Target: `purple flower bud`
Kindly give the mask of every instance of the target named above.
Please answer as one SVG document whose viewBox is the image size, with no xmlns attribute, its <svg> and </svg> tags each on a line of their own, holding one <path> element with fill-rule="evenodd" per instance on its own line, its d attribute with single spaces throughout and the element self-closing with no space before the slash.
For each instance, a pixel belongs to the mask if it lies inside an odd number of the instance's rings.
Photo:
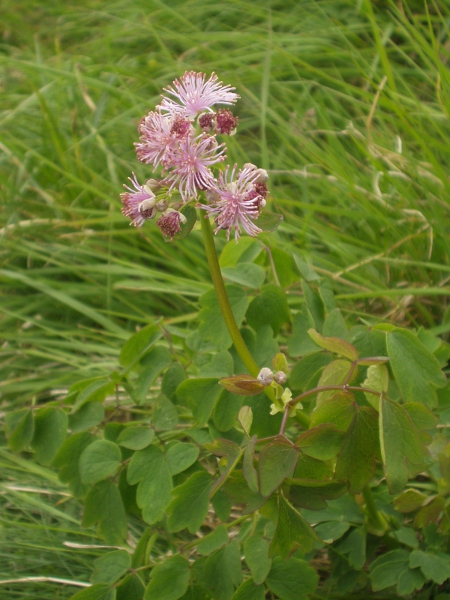
<svg viewBox="0 0 450 600">
<path fill-rule="evenodd" d="M 287 380 L 286 372 L 285 374 L 283 371 L 279 371 L 275 374 L 274 378 L 277 384 L 281 385 L 281 386 L 285 384 Z"/>
<path fill-rule="evenodd" d="M 270 385 L 272 383 L 274 376 L 272 370 L 269 368 L 262 368 L 257 377 L 257 380 L 261 383 L 266 387 Z"/>
<path fill-rule="evenodd" d="M 238 123 L 238 117 L 235 117 L 229 109 L 219 109 L 216 116 L 216 131 L 221 134 L 232 135 L 236 128 Z"/>
</svg>

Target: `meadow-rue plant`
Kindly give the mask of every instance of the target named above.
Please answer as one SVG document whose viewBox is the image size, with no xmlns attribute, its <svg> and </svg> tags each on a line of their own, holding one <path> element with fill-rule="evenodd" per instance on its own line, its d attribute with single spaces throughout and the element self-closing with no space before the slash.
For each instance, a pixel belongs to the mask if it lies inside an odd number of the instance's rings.
<svg viewBox="0 0 450 600">
<path fill-rule="evenodd" d="M 264 600 L 307 600 L 320 584 L 312 558 L 331 560 L 330 574 L 317 593 L 345 598 L 348 589 L 366 589 L 369 577 L 375 591 L 396 584 L 399 596 L 409 596 L 432 581 L 440 585 L 450 573 L 450 562 L 439 554 L 441 571 L 432 568 L 436 548 L 443 548 L 450 530 L 450 453 L 448 439 L 432 433 L 436 424 L 437 390 L 448 386 L 443 370 L 450 356 L 449 347 L 429 332 L 410 331 L 388 323 L 358 325 L 349 331 L 328 281 L 319 277 L 307 264 L 303 271 L 301 303 L 293 304 L 277 276 L 272 254 L 268 266 L 259 258 L 264 246 L 253 239 L 257 252 L 242 260 L 236 249 L 242 234 L 256 237 L 264 231 L 260 219 L 268 197 L 268 172 L 252 164 L 225 166 L 227 144 L 216 137 L 233 134 L 239 123 L 230 110 L 215 107 L 238 100 L 234 88 L 204 74 L 189 71 L 165 90 L 161 104 L 140 121 L 137 158 L 157 171 L 142 186 L 134 173 L 122 196 L 122 212 L 137 228 L 153 218 L 166 240 L 181 240 L 194 226 L 197 209 L 213 287 L 201 297 L 198 323 L 188 336 L 168 329 L 156 317 L 131 336 L 122 349 L 117 368 L 107 376 L 76 383 L 63 401 L 35 410 L 18 411 L 7 417 L 7 433 L 11 450 L 33 449 L 41 464 L 54 466 L 73 494 L 85 503 L 83 526 L 94 527 L 112 548 L 96 561 L 91 587 L 73 596 L 78 600 Z M 219 264 L 210 217 L 215 221 L 215 234 L 224 231 L 228 242 L 222 256 L 232 256 L 231 267 Z M 406 487 L 415 476 L 426 473 L 426 485 Z M 280 267 L 293 273 L 291 257 L 284 252 Z M 133 536 L 128 533 L 129 516 L 137 518 Z M 422 541 L 428 537 L 435 545 L 429 553 Z M 170 333 L 182 338 L 175 352 Z M 51 445 L 42 444 L 49 432 L 55 433 Z M 377 548 L 390 551 L 375 559 Z M 224 269 L 233 282 L 225 285 Z"/>
</svg>

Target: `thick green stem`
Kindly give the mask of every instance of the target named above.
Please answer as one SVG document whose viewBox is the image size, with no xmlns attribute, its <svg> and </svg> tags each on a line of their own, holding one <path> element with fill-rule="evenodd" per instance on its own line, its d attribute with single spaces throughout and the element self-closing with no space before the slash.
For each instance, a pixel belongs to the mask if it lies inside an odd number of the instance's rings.
<svg viewBox="0 0 450 600">
<path fill-rule="evenodd" d="M 367 485 L 363 488 L 362 495 L 365 502 L 365 506 L 367 514 L 368 520 L 368 524 L 370 532 L 376 535 L 381 536 L 385 534 L 389 527 L 388 524 L 383 516 L 379 511 L 376 506 L 372 491 L 369 485 Z"/>
<path fill-rule="evenodd" d="M 220 268 L 214 243 L 214 239 L 212 229 L 209 220 L 206 216 L 205 211 L 201 210 L 201 224 L 206 253 L 212 279 L 222 314 L 236 350 L 241 359 L 249 372 L 253 377 L 257 376 L 260 370 L 248 349 L 236 323 L 226 291 Z"/>
</svg>

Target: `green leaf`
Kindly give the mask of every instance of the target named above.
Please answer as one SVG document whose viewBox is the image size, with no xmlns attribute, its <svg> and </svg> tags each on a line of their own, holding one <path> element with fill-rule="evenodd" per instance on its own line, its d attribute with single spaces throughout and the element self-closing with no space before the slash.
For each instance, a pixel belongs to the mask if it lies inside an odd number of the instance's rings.
<svg viewBox="0 0 450 600">
<path fill-rule="evenodd" d="M 87 484 L 94 484 L 105 479 L 116 472 L 121 463 L 121 453 L 119 447 L 112 442 L 105 440 L 97 440 L 86 448 L 80 456 L 79 465 L 80 474 L 82 483 Z"/>
<path fill-rule="evenodd" d="M 346 324 L 341 312 L 339 309 L 336 308 L 331 311 L 326 319 L 324 324 L 323 335 L 326 337 L 336 337 L 341 339 L 346 337 L 348 333 Z"/>
<path fill-rule="evenodd" d="M 325 312 L 325 308 L 323 300 L 320 294 L 304 281 L 302 281 L 302 289 L 307 308 L 311 315 L 313 320 L 313 328 L 322 333 L 324 324 Z"/>
<path fill-rule="evenodd" d="M 309 479 L 292 478 L 287 481 L 289 488 L 288 498 L 295 506 L 312 510 L 319 510 L 327 506 L 327 500 L 333 500 L 344 494 L 347 490 L 348 485 L 344 482 L 324 480 L 323 482 L 316 479 Z"/>
<path fill-rule="evenodd" d="M 305 554 L 309 553 L 313 548 L 315 543 L 321 541 L 310 525 L 305 520 L 282 496 L 278 496 L 277 502 L 278 508 L 278 520 L 272 542 L 270 548 L 270 555 L 278 554 L 281 558 L 286 559 L 299 548 Z"/>
<path fill-rule="evenodd" d="M 86 497 L 83 521 L 83 527 L 89 527 L 95 525 L 98 521 L 99 529 L 99 534 L 104 538 L 107 543 L 112 545 L 121 544 L 126 537 L 127 531 L 127 520 L 122 500 L 116 484 L 109 480 L 104 480 L 95 484 Z"/>
<path fill-rule="evenodd" d="M 372 587 L 373 591 L 378 591 L 397 584 L 400 576 L 408 568 L 410 555 L 409 551 L 402 549 L 397 549 L 386 553 L 379 557 L 371 564 L 370 571 L 370 577 L 372 581 Z"/>
<path fill-rule="evenodd" d="M 433 523 L 438 525 L 442 518 L 444 512 L 446 501 L 443 496 L 439 495 L 435 497 L 419 510 L 414 519 L 414 527 L 418 529 L 422 529 Z"/>
<path fill-rule="evenodd" d="M 87 487 L 81 483 L 79 467 L 79 460 L 80 456 L 87 447 L 95 441 L 95 437 L 91 433 L 85 432 L 81 432 L 73 435 L 65 440 L 54 459 L 52 465 L 55 468 L 60 470 L 59 474 L 59 478 L 63 483 L 67 483 L 72 494 L 76 497 L 81 497 L 84 493 Z"/>
<path fill-rule="evenodd" d="M 249 579 L 242 583 L 233 595 L 231 600 L 264 600 L 265 596 L 265 589 L 263 585 L 256 585 L 252 579 Z"/>
<path fill-rule="evenodd" d="M 155 429 L 161 431 L 167 431 L 175 428 L 178 423 L 179 419 L 178 411 L 169 399 L 162 395 L 160 395 L 156 400 L 154 404 L 152 423 Z"/>
<path fill-rule="evenodd" d="M 250 438 L 250 432 L 253 420 L 253 412 L 250 406 L 245 405 L 240 408 L 238 415 L 238 419 L 246 435 Z"/>
<path fill-rule="evenodd" d="M 359 571 L 363 568 L 366 561 L 366 532 L 364 527 L 357 527 L 352 530 L 350 534 L 343 539 L 340 543 L 335 546 L 337 552 L 348 555 L 349 564 Z"/>
<path fill-rule="evenodd" d="M 213 532 L 203 537 L 197 547 L 197 552 L 201 555 L 209 555 L 216 550 L 229 542 L 227 527 L 224 525 L 219 525 Z"/>
<path fill-rule="evenodd" d="M 266 581 L 266 583 L 270 590 L 282 600 L 308 600 L 308 595 L 314 592 L 317 587 L 319 578 L 314 569 L 307 564 L 307 562 L 291 557 L 289 560 L 285 561 L 280 558 L 275 559 L 272 568 Z"/>
<path fill-rule="evenodd" d="M 331 362 L 331 358 L 329 354 L 320 351 L 309 354 L 296 363 L 293 367 L 289 379 L 289 385 L 291 389 L 296 390 L 304 391 L 311 388 L 310 382 L 317 373 Z"/>
<path fill-rule="evenodd" d="M 389 387 L 389 373 L 385 364 L 381 364 L 370 365 L 367 371 L 367 375 L 365 380 L 362 385 L 365 388 L 371 389 L 375 391 L 386 393 Z M 366 400 L 377 410 L 379 410 L 380 398 L 381 396 L 365 392 Z"/>
<path fill-rule="evenodd" d="M 222 432 L 228 431 L 234 427 L 238 418 L 238 415 L 242 405 L 242 398 L 239 396 L 226 391 L 224 391 L 219 397 L 214 408 L 213 419 L 215 427 Z"/>
<path fill-rule="evenodd" d="M 224 247 L 220 255 L 219 261 L 221 268 L 226 267 L 233 266 L 240 262 L 253 262 L 263 250 L 263 244 L 258 240 L 251 237 L 245 236 L 240 238 L 239 242 L 237 245 L 234 239 L 227 243 Z"/>
<path fill-rule="evenodd" d="M 94 427 L 103 421 L 105 414 L 105 410 L 103 404 L 99 402 L 90 402 L 85 404 L 75 413 L 69 415 L 69 422 L 68 426 L 72 433 L 76 433 Z"/>
<path fill-rule="evenodd" d="M 346 359 L 337 359 L 326 366 L 323 371 L 318 383 L 318 387 L 323 387 L 333 385 L 341 385 L 346 382 L 352 368 L 352 364 Z M 319 406 L 334 395 L 337 391 L 331 390 L 318 393 L 317 398 L 317 406 Z M 356 368 L 353 375 L 355 377 Z"/>
<path fill-rule="evenodd" d="M 270 548 L 268 542 L 258 535 L 251 535 L 246 541 L 244 545 L 244 550 L 245 560 L 250 570 L 253 580 L 256 585 L 262 584 L 265 580 L 272 566 L 272 560 L 269 556 L 269 550 Z"/>
<path fill-rule="evenodd" d="M 336 428 L 345 431 L 347 430 L 354 416 L 356 410 L 356 406 L 352 395 L 348 393 L 340 393 L 336 393 L 314 410 L 311 416 L 310 427 L 313 428 L 324 423 L 333 423 Z"/>
<path fill-rule="evenodd" d="M 258 468 L 259 466 L 260 491 L 263 496 L 269 496 L 287 477 L 291 476 L 295 468 L 298 456 L 298 450 L 283 437 L 279 437 L 265 445 L 260 455 Z"/>
<path fill-rule="evenodd" d="M 140 578 L 136 573 L 125 578 L 116 588 L 116 600 L 143 600 L 145 591 L 145 588 Z"/>
<path fill-rule="evenodd" d="M 131 555 L 125 550 L 116 550 L 103 555 L 94 561 L 94 570 L 91 576 L 90 580 L 93 584 L 102 583 L 106 583 L 111 585 L 121 578 L 126 571 L 131 567 Z"/>
<path fill-rule="evenodd" d="M 274 436 L 279 432 L 282 418 L 282 414 L 270 415 L 271 407 L 271 402 L 268 397 L 262 394 L 262 395 L 244 399 L 245 405 L 251 408 L 253 416 L 252 425 L 250 431 L 251 436 L 256 435 L 260 438 Z"/>
<path fill-rule="evenodd" d="M 166 458 L 167 464 L 171 475 L 173 476 L 184 471 L 194 464 L 198 457 L 199 453 L 199 448 L 193 444 L 187 443 L 178 443 L 167 449 Z"/>
<path fill-rule="evenodd" d="M 320 281 L 321 276 L 316 273 L 313 266 L 303 260 L 303 259 L 298 253 L 293 253 L 294 260 L 297 267 L 303 279 L 304 279 L 308 282 Z"/>
<path fill-rule="evenodd" d="M 294 270 L 294 264 L 292 254 L 272 245 L 270 249 L 276 274 L 281 287 L 284 289 L 291 285 L 296 277 Z"/>
<path fill-rule="evenodd" d="M 346 522 L 331 521 L 325 522 L 315 526 L 314 530 L 321 539 L 327 544 L 331 543 L 340 538 L 348 531 L 350 527 L 350 523 Z"/>
<path fill-rule="evenodd" d="M 308 334 L 317 345 L 331 352 L 339 355 L 352 361 L 357 361 L 359 354 L 356 348 L 349 343 L 339 338 L 333 337 L 324 337 L 314 329 L 309 329 Z"/>
<path fill-rule="evenodd" d="M 204 568 L 203 583 L 207 585 L 207 588 L 215 600 L 229 600 L 233 594 L 235 586 L 239 586 L 242 581 L 242 574 L 240 561 L 239 544 L 236 539 L 227 546 L 216 551 L 208 558 L 204 564 Z"/>
<path fill-rule="evenodd" d="M 179 555 L 175 555 L 164 560 L 163 563 L 154 567 L 151 573 L 151 579 L 149 584 L 146 589 L 145 600 L 177 600 L 183 596 L 187 591 L 190 577 L 190 567 L 187 559 Z"/>
<path fill-rule="evenodd" d="M 22 410 L 11 412 L 7 412 L 5 416 L 5 429 L 8 440 L 8 445 L 13 452 L 20 452 L 28 448 L 32 440 L 34 431 L 34 420 L 33 411 L 28 409 L 22 409 Z"/>
<path fill-rule="evenodd" d="M 369 327 L 360 325 L 352 328 L 347 339 L 357 348 L 361 357 L 375 357 L 379 356 L 386 357 L 387 353 L 386 344 L 386 333 L 373 327 Z"/>
<path fill-rule="evenodd" d="M 115 389 L 115 383 L 106 378 L 104 378 L 93 382 L 79 392 L 73 405 L 71 410 L 72 414 L 77 412 L 82 407 L 88 403 L 93 402 L 103 402 L 107 396 L 112 395 Z"/>
<path fill-rule="evenodd" d="M 144 367 L 134 382 L 134 388 L 131 395 L 137 404 L 145 404 L 147 395 L 149 389 L 162 370 L 163 370 L 171 364 L 172 360 L 169 350 L 163 346 L 155 346 L 141 359 L 140 364 Z"/>
<path fill-rule="evenodd" d="M 167 369 L 163 377 L 161 385 L 161 393 L 171 400 L 171 401 L 176 402 L 176 391 L 180 384 L 186 379 L 185 372 L 183 368 L 179 363 L 175 362 Z"/>
<path fill-rule="evenodd" d="M 428 496 L 414 489 L 408 489 L 395 498 L 393 501 L 394 508 L 398 511 L 403 513 L 407 513 L 412 512 L 421 507 L 428 498 Z"/>
<path fill-rule="evenodd" d="M 273 284 L 269 284 L 262 287 L 260 294 L 253 299 L 247 311 L 246 316 L 248 324 L 256 331 L 266 325 L 270 325 L 276 335 L 281 327 L 284 323 L 290 322 L 290 315 L 288 306 L 286 296 L 281 288 Z"/>
<path fill-rule="evenodd" d="M 374 474 L 376 466 L 376 459 L 379 454 L 378 427 L 378 420 L 376 411 L 368 407 L 362 407 L 357 410 L 344 439 L 337 461 L 335 474 L 337 479 L 342 480 L 348 480 L 350 485 L 349 490 L 352 493 L 360 493 L 365 485 L 370 481 Z"/>
<path fill-rule="evenodd" d="M 134 453 L 128 466 L 127 476 L 127 480 L 130 485 L 138 484 L 136 499 L 137 504 L 143 511 L 142 515 L 145 522 L 152 524 L 162 520 L 166 509 L 171 499 L 172 483 L 172 479 L 164 453 L 157 447 L 153 445 Z"/>
<path fill-rule="evenodd" d="M 271 213 L 263 211 L 260 215 L 254 222 L 256 226 L 260 228 L 264 232 L 272 232 L 276 230 L 279 226 L 283 220 L 283 216 L 279 214 Z"/>
<path fill-rule="evenodd" d="M 448 555 L 438 554 L 433 554 L 416 549 L 411 552 L 409 556 L 409 565 L 411 568 L 415 568 L 419 567 L 426 578 L 431 580 L 440 585 L 450 577 L 450 558 Z"/>
<path fill-rule="evenodd" d="M 57 452 L 64 441 L 67 432 L 68 418 L 66 414 L 62 409 L 55 407 L 43 407 L 36 412 L 34 422 L 34 433 L 31 442 L 31 446 L 35 452 L 35 456 L 38 462 L 46 466 L 50 465 Z"/>
<path fill-rule="evenodd" d="M 259 491 L 258 481 L 258 477 L 256 469 L 254 465 L 255 455 L 255 448 L 257 441 L 257 436 L 253 436 L 253 438 L 249 442 L 246 448 L 244 453 L 243 464 L 242 468 L 244 477 L 250 489 L 251 490 L 256 493 Z"/>
<path fill-rule="evenodd" d="M 296 441 L 296 446 L 301 449 L 303 453 L 319 460 L 328 460 L 338 455 L 345 433 L 330 423 L 324 423 L 307 431 L 298 437 Z"/>
<path fill-rule="evenodd" d="M 109 585 L 103 584 L 97 584 L 82 590 L 72 596 L 70 600 L 116 600 L 116 593 L 115 589 L 111 589 Z"/>
<path fill-rule="evenodd" d="M 328 464 L 308 456 L 302 453 L 300 453 L 295 471 L 293 477 L 296 478 L 318 480 L 332 478 L 333 472 Z"/>
<path fill-rule="evenodd" d="M 211 486 L 211 476 L 207 473 L 202 471 L 195 473 L 183 484 L 173 490 L 173 498 L 169 505 L 167 510 L 168 518 L 168 528 L 170 532 L 177 532 L 183 529 L 188 528 L 191 533 L 195 533 L 200 527 L 207 515 L 209 504 L 209 494 Z"/>
<path fill-rule="evenodd" d="M 413 594 L 415 590 L 420 590 L 424 585 L 426 583 L 426 579 L 422 573 L 420 569 L 407 569 L 400 574 L 397 585 L 397 593 L 401 596 L 405 596 Z M 443 598 L 439 599 L 439 596 L 435 596 L 435 600 L 444 600 Z"/>
<path fill-rule="evenodd" d="M 151 444 L 155 435 L 154 430 L 147 426 L 127 426 L 120 434 L 117 439 L 117 444 L 131 450 L 142 450 Z"/>
<path fill-rule="evenodd" d="M 383 397 L 380 404 L 380 433 L 381 453 L 387 482 L 391 495 L 400 492 L 406 484 L 410 475 L 416 474 L 422 470 L 424 461 L 428 453 L 415 426 L 404 407 Z"/>
<path fill-rule="evenodd" d="M 234 266 L 221 268 L 224 279 L 240 285 L 254 289 L 260 288 L 264 281 L 266 276 L 266 272 L 264 268 L 253 263 L 245 262 L 240 262 Z"/>
<path fill-rule="evenodd" d="M 204 444 L 204 448 L 217 456 L 223 457 L 219 463 L 219 468 L 220 476 L 213 484 L 211 488 L 211 495 L 214 495 L 218 489 L 222 486 L 225 481 L 237 465 L 242 455 L 243 451 L 237 444 L 229 440 L 218 438 L 212 443 L 208 443 Z"/>
<path fill-rule="evenodd" d="M 200 325 L 198 329 L 186 338 L 186 342 L 189 348 L 200 353 L 226 350 L 233 344 L 223 317 L 217 298 L 215 290 L 211 289 L 200 297 L 200 304 L 202 307 L 198 315 Z M 238 327 L 241 325 L 248 306 L 248 299 L 245 291 L 240 287 L 233 285 L 225 285 L 229 301 Z"/>
<path fill-rule="evenodd" d="M 445 375 L 441 370 L 437 359 L 411 331 L 400 329 L 395 329 L 387 334 L 387 347 L 391 367 L 403 398 L 406 402 L 420 402 L 433 409 L 437 404 L 436 388 L 444 387 L 447 382 Z"/>
<path fill-rule="evenodd" d="M 186 219 L 185 223 L 180 223 L 181 231 L 175 234 L 172 238 L 168 238 L 164 237 L 165 241 L 169 243 L 180 240 L 186 237 L 192 230 L 197 220 L 197 211 L 194 206 L 189 205 L 185 205 L 181 207 L 180 212 L 184 215 Z"/>
<path fill-rule="evenodd" d="M 435 428 L 438 422 L 438 417 L 422 404 L 413 402 L 408 402 L 403 405 L 404 409 L 406 410 L 414 424 L 418 430 L 430 430 Z"/>
<path fill-rule="evenodd" d="M 120 353 L 119 361 L 121 366 L 130 368 L 142 358 L 163 335 L 161 330 L 157 325 L 151 324 L 144 327 L 130 337 L 124 345 Z"/>
<path fill-rule="evenodd" d="M 187 380 L 181 383 L 177 390 L 177 395 L 180 400 L 184 400 L 192 412 L 195 419 L 199 427 L 203 427 L 209 419 L 213 410 L 215 404 L 223 389 L 218 384 L 216 378 L 200 378 Z"/>
<path fill-rule="evenodd" d="M 289 356 L 294 357 L 302 356 L 311 353 L 316 353 L 320 348 L 310 337 L 307 332 L 311 328 L 315 327 L 315 323 L 311 314 L 306 306 L 303 306 L 301 310 L 294 316 L 292 332 L 292 336 L 288 338 L 288 344 Z"/>
</svg>

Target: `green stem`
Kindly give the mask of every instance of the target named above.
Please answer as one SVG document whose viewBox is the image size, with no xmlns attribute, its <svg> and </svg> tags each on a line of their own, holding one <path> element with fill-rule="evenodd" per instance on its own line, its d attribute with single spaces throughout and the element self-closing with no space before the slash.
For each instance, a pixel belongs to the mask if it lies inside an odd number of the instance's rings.
<svg viewBox="0 0 450 600">
<path fill-rule="evenodd" d="M 369 485 L 367 485 L 363 488 L 362 495 L 365 502 L 365 506 L 368 518 L 368 524 L 370 528 L 370 532 L 376 535 L 381 536 L 385 534 L 388 528 L 388 525 L 382 514 L 379 511 L 376 506 L 372 491 Z"/>
<path fill-rule="evenodd" d="M 212 279 L 222 314 L 236 350 L 241 359 L 249 372 L 253 377 L 257 376 L 260 370 L 247 347 L 236 323 L 226 291 L 219 264 L 214 242 L 213 234 L 210 222 L 206 215 L 205 211 L 201 209 L 201 224 L 205 248 Z"/>
</svg>

